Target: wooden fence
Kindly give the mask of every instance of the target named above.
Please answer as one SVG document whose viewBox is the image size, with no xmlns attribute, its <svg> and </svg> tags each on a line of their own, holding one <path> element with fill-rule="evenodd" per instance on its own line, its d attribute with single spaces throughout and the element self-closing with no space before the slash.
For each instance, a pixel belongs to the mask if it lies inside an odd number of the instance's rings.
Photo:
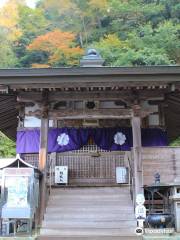
<svg viewBox="0 0 180 240">
<path fill-rule="evenodd" d="M 115 171 L 116 167 L 120 166 L 124 166 L 129 167 L 125 152 L 110 152 L 101 150 L 96 147 L 98 146 L 90 145 L 82 148 L 81 150 L 54 154 L 55 158 L 54 160 L 50 154 L 48 156 L 48 167 L 51 160 L 55 161 L 53 165 L 64 165 L 68 166 L 69 170 L 69 175 L 70 183 L 91 183 L 89 184 L 98 183 L 115 183 Z M 154 174 L 158 172 L 161 177 L 161 182 L 165 184 L 174 183 L 180 183 L 180 148 L 176 147 L 148 147 L 146 148 L 142 148 L 143 177 L 144 185 L 148 185 L 154 183 Z M 35 166 L 38 166 L 38 154 L 26 154 L 22 156 L 27 162 Z"/>
<path fill-rule="evenodd" d="M 160 175 L 160 179 L 161 183 L 167 184 L 174 183 L 180 183 L 180 148 L 178 147 L 153 147 L 149 148 L 143 148 L 142 151 L 143 172 L 143 175 L 144 185 L 148 185 L 154 183 L 154 174 L 158 172 Z"/>
</svg>

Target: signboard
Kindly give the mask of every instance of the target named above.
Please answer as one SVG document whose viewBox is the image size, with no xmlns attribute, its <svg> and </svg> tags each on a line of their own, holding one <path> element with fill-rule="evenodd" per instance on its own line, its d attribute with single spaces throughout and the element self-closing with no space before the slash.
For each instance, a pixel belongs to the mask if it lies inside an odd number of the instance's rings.
<svg viewBox="0 0 180 240">
<path fill-rule="evenodd" d="M 33 173 L 33 169 L 29 168 L 5 168 L 4 170 L 3 168 L 4 176 L 13 176 L 11 175 L 16 176 L 14 175 L 18 176 L 16 175 L 27 176 L 31 176 Z"/>
<path fill-rule="evenodd" d="M 12 176 L 8 176 L 6 177 L 5 178 L 5 188 L 7 192 L 7 205 L 5 205 L 9 208 L 22 208 L 27 207 L 28 203 L 28 177 L 24 176 L 17 176 L 19 177 Z"/>
<path fill-rule="evenodd" d="M 122 184 L 128 183 L 128 168 L 124 167 L 116 167 L 116 182 Z"/>
<path fill-rule="evenodd" d="M 1 211 L 1 218 L 4 219 L 28 219 L 32 217 L 34 215 L 36 206 L 34 199 L 36 198 L 36 194 L 39 194 L 36 191 L 35 187 L 37 184 L 36 178 L 34 176 L 34 169 L 32 168 L 7 168 L 3 170 L 2 193 L 2 201 L 3 203 Z"/>
<path fill-rule="evenodd" d="M 14 175 L 12 176 L 16 175 L 29 176 L 31 176 L 33 173 L 33 169 L 31 168 L 5 168 L 4 170 L 3 168 L 4 174 L 5 176 L 10 175 Z"/>
<path fill-rule="evenodd" d="M 67 184 L 68 182 L 68 167 L 66 166 L 56 166 L 55 169 L 55 183 L 60 184 Z"/>
</svg>

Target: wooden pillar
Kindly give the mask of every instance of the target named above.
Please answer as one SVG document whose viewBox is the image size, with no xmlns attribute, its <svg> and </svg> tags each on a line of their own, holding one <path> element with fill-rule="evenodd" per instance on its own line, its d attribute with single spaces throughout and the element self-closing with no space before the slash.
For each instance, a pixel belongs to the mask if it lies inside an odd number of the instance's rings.
<svg viewBox="0 0 180 240">
<path fill-rule="evenodd" d="M 135 190 L 135 196 L 140 193 L 143 193 L 143 181 L 142 168 L 142 164 L 141 145 L 141 118 L 138 116 L 133 116 L 132 119 L 132 124 L 133 142 L 133 152 L 134 168 L 134 172 Z"/>
<path fill-rule="evenodd" d="M 47 156 L 48 138 L 48 132 L 49 124 L 48 117 L 41 119 L 40 137 L 40 141 L 39 160 L 39 169 L 42 173 L 43 174 L 42 177 L 40 184 L 40 196 L 39 215 L 39 224 L 43 223 L 42 222 L 46 206 L 47 190 L 46 184 L 47 178 L 46 166 L 47 160 Z"/>
</svg>

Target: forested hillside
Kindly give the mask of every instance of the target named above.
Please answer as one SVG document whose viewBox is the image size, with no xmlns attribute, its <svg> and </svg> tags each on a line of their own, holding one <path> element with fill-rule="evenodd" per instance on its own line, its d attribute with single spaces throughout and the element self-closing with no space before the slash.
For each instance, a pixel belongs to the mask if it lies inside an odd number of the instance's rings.
<svg viewBox="0 0 180 240">
<path fill-rule="evenodd" d="M 40 0 L 34 10 L 30 8 L 21 0 L 9 0 L 0 10 L 0 68 L 15 68 L 48 67 L 77 66 L 79 63 L 79 58 L 83 55 L 84 51 L 87 47 L 97 48 L 106 61 L 106 65 L 113 66 L 161 65 L 169 65 L 180 64 L 180 0 Z"/>
</svg>

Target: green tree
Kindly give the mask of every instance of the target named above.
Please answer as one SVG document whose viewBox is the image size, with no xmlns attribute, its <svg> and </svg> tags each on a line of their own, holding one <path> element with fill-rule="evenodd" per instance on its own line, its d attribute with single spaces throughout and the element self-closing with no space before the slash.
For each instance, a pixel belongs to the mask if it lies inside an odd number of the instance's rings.
<svg viewBox="0 0 180 240">
<path fill-rule="evenodd" d="M 155 30 L 151 24 L 147 24 L 132 31 L 127 34 L 127 39 L 123 40 L 116 35 L 108 35 L 104 38 L 102 38 L 99 42 L 95 42 L 93 45 L 100 51 L 102 55 L 105 59 L 107 64 L 113 66 L 123 66 L 127 65 L 131 66 L 138 65 L 167 65 L 180 63 L 179 59 L 180 55 L 180 43 L 178 34 L 180 30 L 180 24 L 175 24 L 171 21 L 165 21 L 159 24 Z"/>
<path fill-rule="evenodd" d="M 72 32 L 77 35 L 77 40 L 81 47 L 87 47 L 87 44 L 91 42 L 92 40 L 97 39 L 105 32 L 103 28 L 103 24 L 102 23 L 103 19 L 107 17 L 107 11 L 108 7 L 107 0 L 97 0 L 99 1 L 91 0 L 65 0 L 67 1 L 61 0 L 58 1 L 54 0 L 43 0 L 39 3 L 39 7 L 44 9 L 46 16 L 52 24 L 52 28 L 59 28 L 64 31 L 68 31 Z"/>
<path fill-rule="evenodd" d="M 50 23 L 49 22 L 45 17 L 45 14 L 42 9 L 32 9 L 26 6 L 19 6 L 19 24 L 22 34 L 18 41 L 16 42 L 15 49 L 16 55 L 19 59 L 18 64 L 19 67 L 31 67 L 31 64 L 35 61 L 40 61 L 41 58 L 42 60 L 42 56 L 36 55 L 34 53 L 30 53 L 26 48 L 33 40 L 35 38 L 40 35 L 45 33 L 48 32 Z"/>
<path fill-rule="evenodd" d="M 13 43 L 8 39 L 6 37 L 6 29 L 2 28 L 0 28 L 0 43 L 1 41 L 0 48 L 0 68 L 12 68 L 16 66 L 17 60 L 13 47 Z"/>
<path fill-rule="evenodd" d="M 16 152 L 15 143 L 4 135 L 1 131 L 0 133 L 0 157 L 14 157 L 16 156 Z"/>
<path fill-rule="evenodd" d="M 180 5 L 179 0 L 84 0 L 40 0 L 35 9 L 27 7 L 24 0 L 9 0 L 4 7 L 0 11 L 0 26 L 5 32 L 5 40 L 1 55 L 3 56 L 2 61 L 4 66 L 31 67 L 33 63 L 41 64 L 41 66 L 52 66 L 67 65 L 58 60 L 57 54 L 53 64 L 46 63 L 49 56 L 49 52 L 36 49 L 36 51 L 27 51 L 27 47 L 37 38 L 48 33 L 57 30 L 64 32 L 70 32 L 74 34 L 73 46 L 80 46 L 85 49 L 89 46 L 97 47 L 105 58 L 107 64 L 111 66 L 131 65 L 159 65 L 180 64 L 179 32 L 180 16 Z M 12 56 L 12 63 L 7 56 Z M 15 52 L 17 59 L 14 55 Z"/>
<path fill-rule="evenodd" d="M 178 137 L 178 138 L 171 142 L 170 145 L 171 146 L 180 146 L 180 137 Z"/>
</svg>

